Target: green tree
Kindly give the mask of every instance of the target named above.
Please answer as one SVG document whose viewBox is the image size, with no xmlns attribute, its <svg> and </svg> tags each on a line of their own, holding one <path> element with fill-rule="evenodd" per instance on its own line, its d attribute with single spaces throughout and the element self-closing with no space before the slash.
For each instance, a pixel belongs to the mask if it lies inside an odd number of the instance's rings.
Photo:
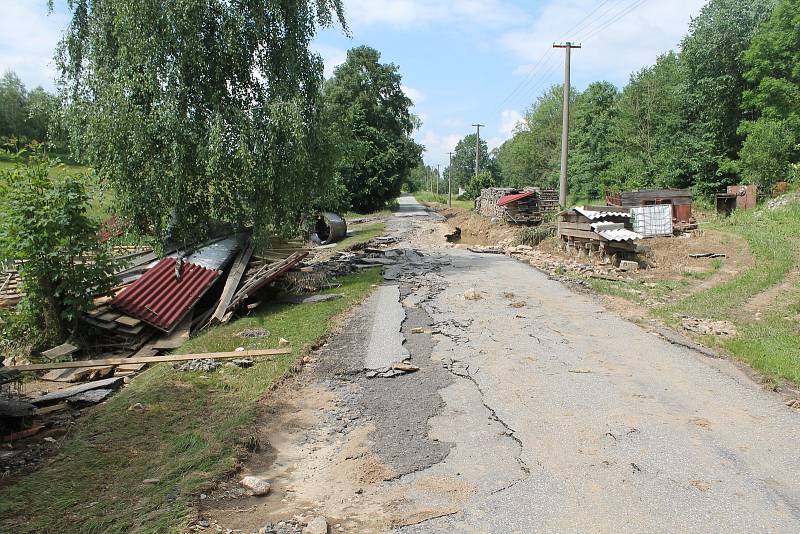
<svg viewBox="0 0 800 534">
<path fill-rule="evenodd" d="M 526 113 L 511 139 L 502 145 L 497 153 L 496 163 L 504 185 L 515 187 L 531 186 L 554 187 L 557 183 L 559 174 L 560 162 L 563 100 L 563 85 L 554 85 L 541 95 Z M 573 89 L 571 93 L 571 105 L 573 105 L 578 92 Z"/>
<path fill-rule="evenodd" d="M 90 308 L 94 295 L 110 290 L 112 270 L 108 248 L 98 241 L 98 226 L 87 215 L 89 199 L 80 177 L 68 175 L 58 178 L 52 171 L 56 163 L 35 152 L 28 158 L 22 152 L 15 167 L 0 172 L 0 263 L 15 261 L 25 287 L 25 300 L 20 313 L 28 312 L 29 324 L 35 325 L 41 331 L 33 332 L 35 344 L 60 343 L 69 331 L 76 328 L 79 313 Z"/>
<path fill-rule="evenodd" d="M 48 92 L 39 86 L 30 91 L 27 95 L 26 104 L 26 134 L 29 139 L 37 140 L 43 142 L 52 140 L 51 131 L 52 126 L 57 113 L 58 104 L 56 96 Z"/>
<path fill-rule="evenodd" d="M 768 194 L 777 181 L 788 181 L 793 177 L 792 160 L 797 148 L 796 141 L 797 133 L 791 130 L 787 121 L 775 120 L 768 118 L 762 118 L 750 124 L 746 127 L 747 135 L 741 151 L 741 158 L 738 164 L 745 182 L 759 185 L 761 191 Z"/>
<path fill-rule="evenodd" d="M 401 192 L 402 185 L 421 157 L 422 147 L 411 139 L 411 134 L 418 123 L 410 112 L 412 102 L 401 89 L 401 78 L 396 65 L 380 63 L 380 53 L 373 48 L 362 46 L 348 50 L 346 61 L 336 68 L 333 77 L 325 83 L 326 116 L 332 125 L 339 151 L 337 169 L 350 195 L 353 209 L 363 212 L 379 209 Z"/>
<path fill-rule="evenodd" d="M 610 168 L 612 155 L 609 137 L 611 125 L 614 118 L 614 107 L 618 92 L 617 88 L 608 81 L 590 83 L 585 91 L 576 97 L 570 132 L 570 154 L 569 169 L 570 191 L 583 198 L 598 198 L 602 192 L 601 179 Z"/>
<path fill-rule="evenodd" d="M 477 175 L 471 177 L 467 183 L 463 197 L 470 200 L 473 200 L 480 196 L 483 189 L 497 186 L 495 178 L 489 170 L 483 170 Z"/>
<path fill-rule="evenodd" d="M 800 0 L 781 0 L 759 33 L 754 36 L 750 47 L 744 55 L 744 62 L 748 68 L 745 76 L 751 87 L 744 93 L 743 107 L 752 119 L 743 123 L 739 131 L 747 136 L 740 153 L 741 159 L 740 166 L 744 179 L 761 185 L 768 193 L 775 181 L 788 179 L 793 173 L 792 165 L 800 160 L 800 153 L 797 145 L 800 140 Z"/>
<path fill-rule="evenodd" d="M 204 233 L 211 218 L 241 224 L 254 223 L 258 229 L 292 234 L 315 200 L 332 185 L 332 153 L 321 127 L 323 68 L 321 58 L 308 49 L 318 27 L 332 24 L 335 17 L 344 24 L 341 0 L 301 0 L 283 3 L 270 0 L 172 0 L 70 0 L 71 20 L 55 56 L 61 72 L 60 94 L 65 106 L 64 118 L 72 147 L 104 178 L 116 186 L 118 206 L 139 230 L 165 236 L 170 225 L 176 238 L 193 239 Z"/>
<path fill-rule="evenodd" d="M 691 184 L 691 175 L 687 160 L 689 153 L 685 119 L 681 108 L 685 99 L 683 78 L 678 55 L 672 51 L 658 58 L 655 65 L 646 68 L 633 75 L 614 106 L 609 138 L 612 151 L 611 164 L 603 179 L 603 190 L 626 190 L 648 187 L 685 187 Z"/>
<path fill-rule="evenodd" d="M 776 0 L 711 0 L 691 23 L 689 33 L 682 41 L 680 62 L 685 73 L 685 96 L 682 104 L 692 150 L 687 155 L 691 164 L 690 171 L 699 192 L 711 193 L 739 180 L 732 171 L 737 167 L 725 163 L 737 158 L 743 138 L 737 130 L 743 116 L 741 104 L 742 94 L 746 87 L 744 75 L 746 68 L 742 58 L 759 26 L 767 19 Z"/>
<path fill-rule="evenodd" d="M 424 164 L 424 162 L 420 159 L 416 166 L 413 167 L 410 172 L 407 181 L 409 192 L 413 192 L 428 189 L 429 179 L 435 169 L 433 169 L 429 166 Z"/>
<path fill-rule="evenodd" d="M 457 191 L 459 187 L 465 187 L 475 175 L 476 147 L 476 142 L 477 134 L 468 134 L 457 143 L 454 149 L 452 160 L 452 171 L 453 189 Z M 491 170 L 492 163 L 490 157 L 486 140 L 480 139 L 479 161 L 481 170 Z M 450 170 L 451 166 L 446 169 Z"/>
<path fill-rule="evenodd" d="M 0 80 L 0 137 L 7 138 L 22 138 L 25 134 L 27 92 L 24 85 L 17 75 L 11 71 L 6 71 Z"/>
</svg>

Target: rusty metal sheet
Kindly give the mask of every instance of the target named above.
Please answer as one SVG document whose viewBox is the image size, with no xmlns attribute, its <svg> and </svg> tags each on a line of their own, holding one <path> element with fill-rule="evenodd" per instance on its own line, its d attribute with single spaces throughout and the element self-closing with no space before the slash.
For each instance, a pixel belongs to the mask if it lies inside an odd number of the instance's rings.
<svg viewBox="0 0 800 534">
<path fill-rule="evenodd" d="M 221 272 L 187 262 L 183 262 L 180 278 L 176 277 L 177 260 L 173 258 L 164 258 L 140 278 L 115 297 L 110 303 L 111 306 L 166 332 L 170 332 L 191 309 L 220 276 Z"/>
<path fill-rule="evenodd" d="M 504 206 L 511 203 L 527 198 L 532 197 L 537 195 L 536 191 L 527 191 L 522 193 L 505 195 L 498 200 L 497 203 L 498 206 Z"/>
</svg>

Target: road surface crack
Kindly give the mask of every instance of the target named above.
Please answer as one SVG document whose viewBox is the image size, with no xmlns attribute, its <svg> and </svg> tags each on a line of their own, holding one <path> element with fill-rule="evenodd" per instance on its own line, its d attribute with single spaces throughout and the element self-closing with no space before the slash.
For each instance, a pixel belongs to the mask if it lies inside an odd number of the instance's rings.
<svg viewBox="0 0 800 534">
<path fill-rule="evenodd" d="M 516 431 L 507 424 L 497 413 L 494 409 L 486 403 L 483 390 L 478 382 L 468 371 L 468 364 L 462 372 L 453 365 L 464 362 L 451 359 L 449 363 L 445 362 L 444 366 L 452 375 L 468 380 L 474 384 L 480 395 L 481 402 L 486 410 L 490 413 L 489 418 L 499 423 L 506 430 L 505 435 L 515 442 L 519 448 L 519 453 L 515 458 L 525 476 L 513 482 L 508 486 L 496 491 L 501 491 L 507 489 L 530 475 L 530 469 L 521 454 L 524 449 L 524 443 L 516 436 Z"/>
</svg>

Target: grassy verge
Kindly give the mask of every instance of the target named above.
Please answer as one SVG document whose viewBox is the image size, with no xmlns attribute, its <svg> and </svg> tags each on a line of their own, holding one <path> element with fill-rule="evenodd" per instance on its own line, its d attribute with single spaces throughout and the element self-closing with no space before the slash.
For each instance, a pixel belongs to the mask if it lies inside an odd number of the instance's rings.
<svg viewBox="0 0 800 534">
<path fill-rule="evenodd" d="M 719 346 L 771 379 L 785 379 L 800 384 L 800 328 L 798 324 L 800 302 L 779 298 L 759 317 L 745 311 L 745 305 L 754 297 L 784 282 L 788 274 L 800 268 L 800 204 L 794 204 L 781 209 L 737 212 L 730 219 L 706 224 L 706 228 L 738 235 L 747 241 L 755 264 L 734 279 L 711 288 L 699 291 L 678 299 L 661 299 L 665 304 L 653 307 L 649 313 L 673 325 L 680 323 L 680 314 L 705 319 L 731 321 L 737 328 L 737 336 L 730 338 L 717 338 L 705 337 L 699 341 Z M 642 284 L 593 281 L 593 285 L 598 291 L 623 297 L 636 302 L 642 302 L 642 296 L 660 290 L 666 283 L 660 282 L 640 291 Z M 706 278 L 711 273 L 687 274 L 686 278 Z M 719 269 L 719 264 L 713 264 L 712 269 Z M 787 292 L 798 288 L 786 288 Z"/>
<path fill-rule="evenodd" d="M 385 223 L 375 223 L 373 224 L 369 224 L 356 226 L 351 229 L 348 229 L 348 237 L 339 242 L 334 249 L 337 250 L 341 250 L 356 244 L 363 243 L 375 237 L 383 235 L 385 231 Z"/>
<path fill-rule="evenodd" d="M 79 421 L 77 430 L 65 440 L 58 454 L 35 471 L 0 490 L 0 531 L 23 533 L 146 533 L 182 531 L 181 525 L 191 518 L 195 496 L 234 469 L 237 460 L 247 449 L 249 430 L 261 411 L 260 400 L 268 388 L 292 367 L 299 356 L 330 330 L 333 318 L 364 298 L 381 276 L 375 269 L 340 279 L 343 285 L 334 291 L 345 295 L 342 299 L 317 304 L 264 306 L 253 316 L 206 332 L 182 346 L 181 353 L 232 350 L 239 346 L 250 348 L 275 348 L 280 337 L 288 339 L 294 349 L 293 354 L 259 361 L 250 370 L 224 366 L 212 373 L 180 373 L 167 364 L 156 365 L 133 380 L 130 385 L 106 403 L 93 408 Z M 246 328 L 263 328 L 271 333 L 267 338 L 239 338 L 236 333 Z M 128 410 L 134 403 L 142 403 L 144 411 Z M 143 484 L 145 479 L 159 479 L 156 484 Z"/>
<path fill-rule="evenodd" d="M 414 197 L 421 203 L 427 206 L 436 205 L 440 205 L 447 206 L 448 199 L 447 194 L 438 194 L 426 191 L 419 191 L 414 193 Z M 470 200 L 459 200 L 453 195 L 452 206 L 455 207 L 470 210 L 474 209 L 474 201 Z"/>
<path fill-rule="evenodd" d="M 108 218 L 112 211 L 114 203 L 114 195 L 110 188 L 101 182 L 92 171 L 90 167 L 75 165 L 62 164 L 54 169 L 51 174 L 56 177 L 81 175 L 84 179 L 84 183 L 91 200 L 90 201 L 89 216 L 98 221 L 102 221 Z M 0 161 L 0 171 L 12 169 L 16 164 L 14 162 L 6 161 Z"/>
</svg>

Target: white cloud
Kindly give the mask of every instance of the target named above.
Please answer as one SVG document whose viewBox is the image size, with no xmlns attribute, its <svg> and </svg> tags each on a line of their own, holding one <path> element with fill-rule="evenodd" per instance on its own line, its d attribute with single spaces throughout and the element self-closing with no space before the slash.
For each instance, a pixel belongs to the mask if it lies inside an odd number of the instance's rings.
<svg viewBox="0 0 800 534">
<path fill-rule="evenodd" d="M 318 43 L 312 45 L 313 50 L 321 56 L 324 64 L 324 75 L 326 79 L 332 77 L 334 69 L 346 60 L 346 50 Z"/>
<path fill-rule="evenodd" d="M 415 106 L 425 101 L 426 95 L 421 91 L 412 87 L 404 85 L 400 85 L 402 90 L 409 99 L 411 99 Z"/>
<path fill-rule="evenodd" d="M 348 24 L 353 27 L 387 24 L 395 28 L 414 29 L 420 26 L 445 21 L 450 24 L 469 22 L 483 26 L 500 26 L 518 22 L 526 16 L 524 12 L 509 2 L 500 0 L 345 0 L 345 18 Z"/>
<path fill-rule="evenodd" d="M 697 15 L 707 0 L 683 0 L 679 8 L 673 2 L 617 3 L 600 3 L 596 0 L 564 0 L 550 2 L 544 6 L 533 24 L 528 28 L 507 31 L 499 37 L 499 44 L 524 63 L 514 70 L 514 74 L 523 74 L 529 79 L 522 94 L 530 101 L 544 86 L 561 81 L 564 51 L 552 48 L 553 43 L 567 41 L 582 43 L 584 48 L 572 52 L 573 84 L 604 78 L 620 85 L 625 83 L 630 73 L 653 63 L 658 55 L 678 46 L 687 29 L 691 17 Z"/>
<path fill-rule="evenodd" d="M 517 111 L 508 109 L 502 111 L 501 114 L 499 131 L 509 137 L 511 136 L 518 123 L 523 118 L 521 113 Z"/>
<path fill-rule="evenodd" d="M 61 34 L 68 24 L 68 18 L 65 14 L 54 13 L 48 16 L 46 1 L 42 0 L 21 2 L 16 0 L 0 0 L 0 73 L 9 70 L 15 71 L 26 86 L 30 89 L 38 85 L 42 85 L 49 90 L 53 90 L 56 70 L 52 57 Z"/>
<path fill-rule="evenodd" d="M 423 157 L 426 163 L 434 166 L 438 163 L 441 164 L 443 170 L 447 165 L 449 160 L 448 152 L 453 151 L 457 143 L 464 136 L 456 134 L 440 134 L 434 131 L 423 128 L 424 131 L 417 132 L 415 139 L 420 143 L 425 146 L 425 151 Z"/>
</svg>

